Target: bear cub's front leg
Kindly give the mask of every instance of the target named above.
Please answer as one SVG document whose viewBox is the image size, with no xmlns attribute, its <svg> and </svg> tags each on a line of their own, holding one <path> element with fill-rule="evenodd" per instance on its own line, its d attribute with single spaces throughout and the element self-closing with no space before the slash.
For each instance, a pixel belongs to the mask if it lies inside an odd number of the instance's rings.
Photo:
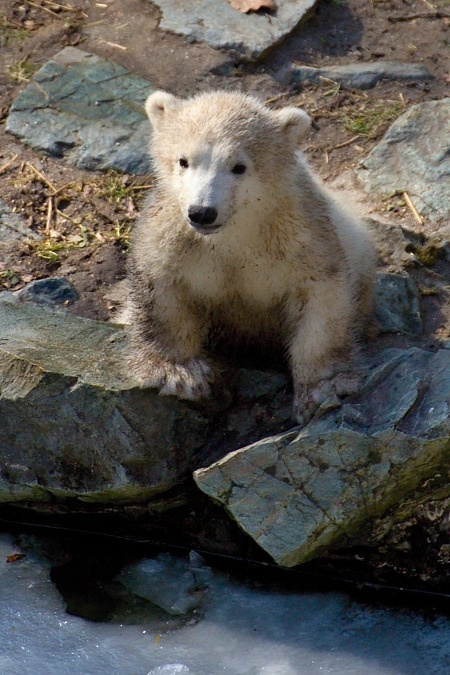
<svg viewBox="0 0 450 675">
<path fill-rule="evenodd" d="M 297 318 L 289 347 L 289 355 L 294 387 L 294 415 L 300 424 L 306 424 L 324 403 L 327 407 L 340 405 L 341 397 L 358 393 L 362 384 L 362 364 L 354 333 L 356 304 L 351 291 L 344 277 L 338 275 L 330 279 L 325 279 L 310 285 L 306 292 L 303 305 L 300 310 L 294 300 L 290 307 L 291 319 Z"/>
<path fill-rule="evenodd" d="M 195 401 L 210 395 L 210 385 L 214 379 L 213 367 L 201 356 L 202 336 L 199 325 L 180 303 L 168 294 L 164 295 L 164 302 L 159 303 L 154 299 L 150 306 L 147 302 L 141 308 L 138 302 L 133 302 L 131 308 L 131 328 L 128 366 L 140 386 L 157 389 L 161 395 L 174 395 L 182 399 Z"/>
</svg>

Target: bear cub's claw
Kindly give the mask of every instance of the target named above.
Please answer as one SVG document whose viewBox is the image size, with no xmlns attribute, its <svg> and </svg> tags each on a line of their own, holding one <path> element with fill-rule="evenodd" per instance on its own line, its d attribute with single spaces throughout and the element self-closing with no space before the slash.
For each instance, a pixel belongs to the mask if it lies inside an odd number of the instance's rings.
<svg viewBox="0 0 450 675">
<path fill-rule="evenodd" d="M 362 383 L 362 377 L 358 374 L 347 372 L 337 374 L 334 378 L 321 380 L 312 385 L 307 386 L 303 385 L 299 386 L 294 397 L 294 415 L 298 423 L 303 426 L 307 424 L 322 407 L 324 413 L 325 412 L 342 405 L 342 397 L 356 394 L 360 391 Z"/>
<path fill-rule="evenodd" d="M 141 380 L 141 386 L 151 388 L 155 388 L 159 390 L 159 394 L 165 396 L 176 396 L 181 399 L 195 401 L 209 396 L 211 392 L 210 385 L 214 379 L 213 371 L 209 364 L 205 360 L 193 358 L 185 362 L 173 364 L 169 362 L 163 363 L 153 366 L 150 374 Z"/>
</svg>

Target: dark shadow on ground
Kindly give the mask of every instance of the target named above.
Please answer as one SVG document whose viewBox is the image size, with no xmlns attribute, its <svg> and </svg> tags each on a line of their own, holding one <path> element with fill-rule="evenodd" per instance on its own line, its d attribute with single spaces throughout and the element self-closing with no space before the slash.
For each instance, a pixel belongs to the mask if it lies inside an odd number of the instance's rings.
<svg viewBox="0 0 450 675">
<path fill-rule="evenodd" d="M 363 27 L 362 22 L 345 3 L 338 0 L 322 0 L 318 4 L 313 16 L 294 30 L 280 46 L 258 63 L 270 72 L 276 72 L 290 61 L 299 61 L 306 64 L 314 65 L 317 57 L 323 58 L 327 56 L 334 57 L 344 55 L 360 44 Z"/>
</svg>

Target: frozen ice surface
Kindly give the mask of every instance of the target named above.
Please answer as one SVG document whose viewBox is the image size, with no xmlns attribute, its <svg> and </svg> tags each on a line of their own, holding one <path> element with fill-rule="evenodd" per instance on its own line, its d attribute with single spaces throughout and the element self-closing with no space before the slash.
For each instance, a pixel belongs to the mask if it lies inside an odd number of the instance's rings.
<svg viewBox="0 0 450 675">
<path fill-rule="evenodd" d="M 160 634 L 148 630 L 145 625 L 123 625 L 91 622 L 65 613 L 64 602 L 49 578 L 49 563 L 28 553 L 24 559 L 8 563 L 7 556 L 21 552 L 11 535 L 0 535 L 0 675 L 220 675 L 310 675 L 331 673 L 335 675 L 441 675 L 450 672 L 450 621 L 444 618 L 428 621 L 416 615 L 370 608 L 350 600 L 344 594 L 326 593 L 300 594 L 286 590 L 277 592 L 251 588 L 229 578 L 219 571 L 211 574 L 204 618 L 198 623 Z"/>
</svg>

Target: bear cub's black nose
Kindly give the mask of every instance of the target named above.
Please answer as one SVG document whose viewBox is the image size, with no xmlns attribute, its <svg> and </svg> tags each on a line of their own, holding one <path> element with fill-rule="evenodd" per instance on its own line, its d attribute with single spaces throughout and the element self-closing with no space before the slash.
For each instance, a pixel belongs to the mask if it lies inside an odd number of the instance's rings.
<svg viewBox="0 0 450 675">
<path fill-rule="evenodd" d="M 212 207 L 192 206 L 188 210 L 188 216 L 191 222 L 198 225 L 211 225 L 217 219 L 218 213 L 216 209 Z"/>
</svg>

